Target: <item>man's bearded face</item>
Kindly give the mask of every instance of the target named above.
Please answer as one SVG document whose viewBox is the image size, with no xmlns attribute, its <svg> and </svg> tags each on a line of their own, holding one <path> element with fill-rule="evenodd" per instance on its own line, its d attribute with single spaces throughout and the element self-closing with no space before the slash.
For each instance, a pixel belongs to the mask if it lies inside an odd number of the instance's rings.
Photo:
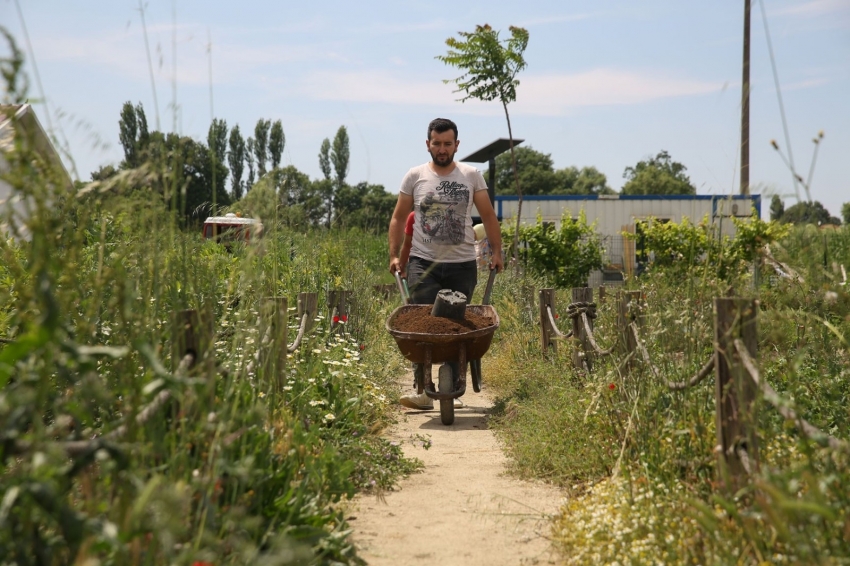
<svg viewBox="0 0 850 566">
<path fill-rule="evenodd" d="M 440 167 L 446 167 L 452 163 L 458 147 L 458 142 L 455 138 L 454 132 L 450 129 L 445 132 L 439 133 L 435 131 L 431 131 L 431 136 L 428 142 L 428 150 L 433 160 L 434 164 Z"/>
</svg>

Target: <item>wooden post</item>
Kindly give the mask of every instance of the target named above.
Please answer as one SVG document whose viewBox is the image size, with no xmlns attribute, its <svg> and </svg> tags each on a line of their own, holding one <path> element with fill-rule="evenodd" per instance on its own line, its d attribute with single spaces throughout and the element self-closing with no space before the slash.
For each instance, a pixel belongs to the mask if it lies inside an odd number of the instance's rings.
<svg viewBox="0 0 850 566">
<path fill-rule="evenodd" d="M 605 303 L 607 292 L 606 287 L 603 285 L 599 285 L 601 286 L 597 289 L 598 295 L 598 297 L 597 302 L 600 306 Z"/>
<path fill-rule="evenodd" d="M 756 323 L 757 304 L 755 300 L 739 298 L 716 298 L 715 303 L 715 360 L 716 382 L 716 419 L 718 466 L 721 482 L 733 493 L 744 484 L 748 475 L 758 470 L 758 445 L 756 433 L 756 415 L 754 403 L 757 388 L 741 362 L 733 341 L 739 338 L 744 342 L 751 357 L 755 359 L 757 346 Z"/>
<path fill-rule="evenodd" d="M 576 341 L 576 345 L 572 351 L 572 360 L 574 368 L 592 370 L 592 358 L 591 354 L 592 348 L 587 337 L 581 317 L 574 317 L 572 321 L 573 336 Z M 578 302 L 593 303 L 593 289 L 588 287 L 572 288 L 572 302 Z M 588 321 L 592 331 L 593 320 L 588 317 Z"/>
<path fill-rule="evenodd" d="M 557 350 L 556 343 L 552 338 L 554 331 L 551 327 L 547 311 L 547 307 L 552 310 L 554 318 L 555 306 L 555 291 L 551 288 L 539 290 L 539 307 L 541 334 L 541 346 L 544 355 L 549 353 L 550 349 L 553 353 Z"/>
<path fill-rule="evenodd" d="M 260 344 L 263 370 L 264 374 L 273 384 L 276 391 L 282 388 L 286 365 L 288 326 L 288 300 L 284 297 L 267 297 L 263 299 L 261 310 L 261 319 L 260 340 L 262 341 L 268 329 L 270 333 L 270 340 L 267 345 Z"/>
<path fill-rule="evenodd" d="M 344 290 L 332 290 L 328 292 L 328 307 L 331 318 L 331 329 L 336 328 L 342 322 L 347 322 L 350 304 L 350 300 L 352 292 Z M 333 315 L 339 316 L 339 322 L 333 322 Z"/>
<path fill-rule="evenodd" d="M 641 298 L 641 291 L 618 291 L 618 308 L 617 325 L 620 337 L 620 345 L 623 356 L 628 358 L 628 363 L 624 366 L 630 369 L 635 367 L 638 355 L 637 350 L 637 344 L 630 326 L 632 322 L 636 323 L 639 328 L 642 324 L 642 317 L 639 313 L 642 307 Z"/>
<path fill-rule="evenodd" d="M 297 313 L 299 325 L 304 314 L 308 315 L 305 329 L 305 333 L 313 329 L 318 311 L 318 293 L 310 293 L 302 292 L 298 294 L 297 301 Z"/>
</svg>

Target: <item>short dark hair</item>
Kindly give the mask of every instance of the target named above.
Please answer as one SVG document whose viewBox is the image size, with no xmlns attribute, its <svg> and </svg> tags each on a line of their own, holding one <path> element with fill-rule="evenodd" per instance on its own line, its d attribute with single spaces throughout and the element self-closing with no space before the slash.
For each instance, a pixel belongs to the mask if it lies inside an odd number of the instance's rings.
<svg viewBox="0 0 850 566">
<path fill-rule="evenodd" d="M 438 133 L 443 133 L 449 130 L 454 131 L 456 141 L 458 138 L 458 129 L 456 124 L 451 120 L 443 118 L 436 118 L 430 122 L 428 126 L 427 137 L 430 141 L 431 132 L 435 131 Z"/>
</svg>

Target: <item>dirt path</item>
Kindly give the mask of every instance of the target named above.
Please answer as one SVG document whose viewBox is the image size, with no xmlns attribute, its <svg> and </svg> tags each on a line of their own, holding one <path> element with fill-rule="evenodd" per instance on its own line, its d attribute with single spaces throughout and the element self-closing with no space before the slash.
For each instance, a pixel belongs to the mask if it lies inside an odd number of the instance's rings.
<svg viewBox="0 0 850 566">
<path fill-rule="evenodd" d="M 487 413 L 493 403 L 485 390 L 478 394 L 472 393 L 471 388 L 463 398 L 466 408 L 456 410 L 455 424 L 447 427 L 440 423 L 438 401 L 434 411 L 417 412 L 399 407 L 399 422 L 386 435 L 392 440 L 402 443 L 406 455 L 418 458 L 425 463 L 424 470 L 401 482 L 400 489 L 386 494 L 383 500 L 370 496 L 359 497 L 351 513 L 355 541 L 363 558 L 371 565 L 455 565 L 472 566 L 555 564 L 548 540 L 551 516 L 557 512 L 561 496 L 558 490 L 550 486 L 518 480 L 505 475 L 506 458 L 487 422 Z M 430 440 L 431 446 L 426 450 L 416 438 Z M 412 380 L 412 374 L 403 381 L 408 385 Z"/>
</svg>

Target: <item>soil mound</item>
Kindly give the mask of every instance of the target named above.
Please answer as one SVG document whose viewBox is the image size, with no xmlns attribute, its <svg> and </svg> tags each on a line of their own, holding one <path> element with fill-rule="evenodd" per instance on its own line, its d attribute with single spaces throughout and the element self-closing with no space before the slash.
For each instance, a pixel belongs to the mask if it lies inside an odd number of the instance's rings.
<svg viewBox="0 0 850 566">
<path fill-rule="evenodd" d="M 443 334 L 460 334 L 492 326 L 494 322 L 490 316 L 482 315 L 467 310 L 463 320 L 458 320 L 441 317 L 435 317 L 431 315 L 432 306 L 428 305 L 412 307 L 398 314 L 393 321 L 393 329 L 398 331 L 412 333 Z"/>
</svg>

